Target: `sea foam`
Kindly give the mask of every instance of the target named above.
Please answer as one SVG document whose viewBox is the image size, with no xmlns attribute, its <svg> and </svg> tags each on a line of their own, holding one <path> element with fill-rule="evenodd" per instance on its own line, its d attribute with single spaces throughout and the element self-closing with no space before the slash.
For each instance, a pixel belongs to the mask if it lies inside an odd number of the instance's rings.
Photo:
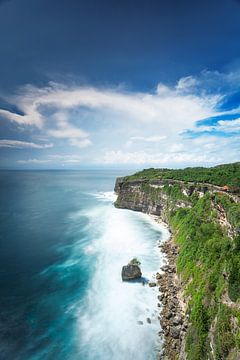
<svg viewBox="0 0 240 360">
<path fill-rule="evenodd" d="M 95 270 L 85 297 L 83 306 L 79 308 L 78 317 L 78 330 L 82 356 L 87 359 L 138 359 L 156 359 L 156 352 L 160 345 L 157 333 L 160 329 L 157 307 L 157 288 L 151 288 L 147 285 L 143 286 L 142 282 L 132 283 L 121 282 L 121 269 L 123 265 L 128 263 L 133 257 L 137 257 L 142 263 L 141 267 L 144 277 L 150 280 L 155 272 L 159 269 L 164 260 L 157 246 L 158 241 L 163 241 L 167 234 L 166 229 L 145 215 L 125 210 L 115 209 L 111 203 L 113 198 L 109 193 L 101 193 L 96 196 L 103 203 L 84 213 L 88 218 L 88 232 L 94 234 L 97 227 L 98 231 L 97 236 L 92 236 L 90 243 L 85 250 L 88 256 L 93 256 L 95 260 Z M 147 318 L 151 321 L 149 325 Z"/>
</svg>

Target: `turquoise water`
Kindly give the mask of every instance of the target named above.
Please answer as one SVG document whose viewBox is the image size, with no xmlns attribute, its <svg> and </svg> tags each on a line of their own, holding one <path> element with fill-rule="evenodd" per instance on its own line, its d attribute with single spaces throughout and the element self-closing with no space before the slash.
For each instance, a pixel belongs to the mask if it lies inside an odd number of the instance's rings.
<svg viewBox="0 0 240 360">
<path fill-rule="evenodd" d="M 115 209 L 113 205 L 114 198 L 113 189 L 116 176 L 124 174 L 119 171 L 47 171 L 5 172 L 0 172 L 0 226 L 0 359 L 38 360 L 42 359 L 69 360 L 90 360 L 155 359 L 157 350 L 161 345 L 157 334 L 160 329 L 157 308 L 158 289 L 145 286 L 140 283 L 122 283 L 121 278 L 121 267 L 134 257 L 141 259 L 143 276 L 149 280 L 164 261 L 158 249 L 158 242 L 166 238 L 168 232 L 145 215 L 131 211 Z M 151 318 L 151 325 L 145 320 Z"/>
</svg>

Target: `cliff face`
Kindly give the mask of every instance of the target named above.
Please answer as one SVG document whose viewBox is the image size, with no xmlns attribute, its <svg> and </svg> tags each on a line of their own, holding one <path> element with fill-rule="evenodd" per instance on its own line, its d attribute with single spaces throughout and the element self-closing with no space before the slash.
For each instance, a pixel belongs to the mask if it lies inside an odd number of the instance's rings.
<svg viewBox="0 0 240 360">
<path fill-rule="evenodd" d="M 177 248 L 177 255 L 175 256 L 176 270 L 175 284 L 171 285 L 175 290 L 179 289 L 181 298 L 184 304 L 184 327 L 181 331 L 178 339 L 169 339 L 172 327 L 171 316 L 163 321 L 164 326 L 165 340 L 168 359 L 176 359 L 176 350 L 181 350 L 179 359 L 203 360 L 208 359 L 240 359 L 240 243 L 240 208 L 239 197 L 225 192 L 220 187 L 209 184 L 194 183 L 177 180 L 154 180 L 118 178 L 115 187 L 115 192 L 119 195 L 115 204 L 116 207 L 129 209 L 159 216 L 170 225 L 173 235 L 172 243 L 167 244 L 168 252 L 171 256 L 172 250 Z M 164 301 L 167 306 L 175 295 L 170 291 Z M 169 282 L 168 276 L 165 283 Z"/>
<path fill-rule="evenodd" d="M 219 188 L 211 185 L 195 184 L 174 180 L 136 180 L 126 181 L 125 178 L 117 178 L 114 191 L 115 190 L 118 196 L 115 206 L 119 208 L 124 208 L 159 216 L 165 221 L 167 221 L 166 213 L 174 208 L 185 207 L 191 207 L 191 202 L 188 197 L 195 195 L 201 197 L 207 192 L 211 193 L 215 191 L 219 191 Z M 173 200 L 171 196 L 169 196 L 169 189 L 177 189 L 181 194 Z"/>
<path fill-rule="evenodd" d="M 126 182 L 120 178 L 116 182 L 115 191 L 118 195 L 117 202 L 116 200 L 115 206 L 120 208 L 124 208 L 160 216 L 163 212 L 166 202 L 167 198 L 164 194 L 160 193 L 157 201 L 150 196 L 149 192 L 144 191 L 144 183 L 141 181 L 136 181 Z M 151 186 L 156 186 L 155 184 Z"/>
</svg>

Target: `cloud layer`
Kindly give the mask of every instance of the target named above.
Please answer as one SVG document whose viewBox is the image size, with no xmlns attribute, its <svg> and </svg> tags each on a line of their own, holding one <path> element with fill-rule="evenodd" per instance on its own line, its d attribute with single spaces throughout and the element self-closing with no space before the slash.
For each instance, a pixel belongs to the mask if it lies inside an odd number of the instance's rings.
<svg viewBox="0 0 240 360">
<path fill-rule="evenodd" d="M 46 149 L 54 147 L 52 143 L 48 144 L 38 144 L 31 142 L 22 141 L 16 140 L 9 140 L 4 139 L 0 140 L 0 147 L 5 148 L 25 149 L 27 148 L 32 149 Z"/>
<path fill-rule="evenodd" d="M 46 153 L 33 158 L 27 154 L 25 158 L 17 158 L 17 164 L 49 164 L 62 162 L 63 164 L 136 165 L 153 164 L 157 166 L 178 166 L 198 164 L 212 164 L 237 160 L 240 151 L 237 145 L 239 140 L 240 120 L 236 115 L 239 110 L 239 105 L 234 103 L 230 109 L 228 99 L 237 89 L 237 79 L 240 79 L 239 73 L 222 74 L 215 72 L 204 72 L 198 77 L 189 76 L 179 80 L 175 86 L 170 87 L 159 83 L 154 92 L 130 92 L 122 88 L 98 88 L 87 86 L 68 86 L 51 82 L 47 87 L 39 88 L 28 85 L 20 89 L 17 94 L 10 96 L 5 96 L 5 100 L 19 110 L 15 112 L 0 108 L 0 119 L 19 130 L 17 140 L 0 139 L 0 147 L 22 149 L 46 149 Z M 29 141 L 21 141 L 22 133 L 29 135 Z M 218 118 L 216 122 L 206 124 L 206 119 Z M 225 119 L 226 114 L 236 116 Z M 44 140 L 45 144 L 39 144 L 37 140 Z M 76 155 L 71 159 L 72 153 L 77 151 Z"/>
</svg>

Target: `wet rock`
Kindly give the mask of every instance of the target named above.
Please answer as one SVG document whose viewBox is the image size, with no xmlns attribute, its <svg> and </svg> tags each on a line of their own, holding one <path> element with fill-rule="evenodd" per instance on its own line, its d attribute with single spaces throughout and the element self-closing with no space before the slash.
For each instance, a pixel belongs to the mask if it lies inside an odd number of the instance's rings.
<svg viewBox="0 0 240 360">
<path fill-rule="evenodd" d="M 164 294 L 160 294 L 158 297 L 158 300 L 161 301 L 164 299 Z"/>
<path fill-rule="evenodd" d="M 151 324 L 151 319 L 149 317 L 146 319 L 147 323 Z"/>
<path fill-rule="evenodd" d="M 148 283 L 149 287 L 155 287 L 157 285 L 156 282 L 150 282 Z"/>
<path fill-rule="evenodd" d="M 161 270 L 165 272 L 167 272 L 169 267 L 168 265 L 165 265 L 161 267 Z"/>
<path fill-rule="evenodd" d="M 166 298 L 163 298 L 162 303 L 164 306 L 168 303 L 167 302 Z"/>
<path fill-rule="evenodd" d="M 168 312 L 165 317 L 167 317 L 165 318 L 169 320 L 172 316 L 172 313 L 170 312 Z"/>
<path fill-rule="evenodd" d="M 139 278 L 141 278 L 142 275 L 140 267 L 137 265 L 136 265 L 129 264 L 122 267 L 122 280 L 125 281 L 131 280 Z"/>
</svg>

